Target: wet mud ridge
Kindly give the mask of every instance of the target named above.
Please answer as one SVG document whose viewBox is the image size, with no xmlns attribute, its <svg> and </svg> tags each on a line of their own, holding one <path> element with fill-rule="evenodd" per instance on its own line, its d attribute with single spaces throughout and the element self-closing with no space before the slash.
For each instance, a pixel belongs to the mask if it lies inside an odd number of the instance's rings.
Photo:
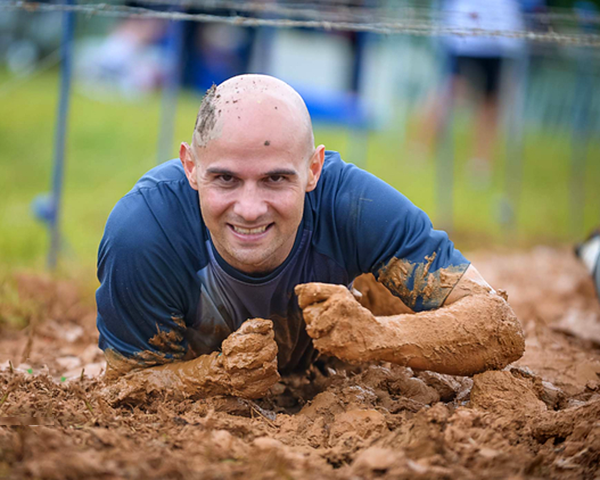
<svg viewBox="0 0 600 480">
<path fill-rule="evenodd" d="M 0 478 L 76 479 L 81 478 L 271 478 L 402 479 L 493 478 L 599 478 L 600 472 L 600 307 L 587 274 L 567 250 L 539 248 L 525 253 L 500 254 L 487 252 L 468 256 L 493 287 L 505 289 L 525 332 L 525 355 L 507 368 L 466 377 L 418 371 L 390 364 L 348 366 L 334 359 L 321 358 L 306 374 L 285 377 L 274 387 L 272 396 L 259 400 L 245 400 L 223 395 L 194 401 L 174 394 L 153 395 L 133 405 L 113 403 L 103 394 L 105 387 L 100 374 L 104 366 L 102 353 L 96 348 L 95 311 L 73 284 L 24 275 L 16 279 L 20 299 L 29 306 L 18 312 L 0 309 L 0 315 L 29 314 L 33 323 L 22 331 L 0 326 Z M 367 277 L 358 282 L 364 294 L 363 304 L 379 315 L 398 313 L 392 301 Z"/>
</svg>

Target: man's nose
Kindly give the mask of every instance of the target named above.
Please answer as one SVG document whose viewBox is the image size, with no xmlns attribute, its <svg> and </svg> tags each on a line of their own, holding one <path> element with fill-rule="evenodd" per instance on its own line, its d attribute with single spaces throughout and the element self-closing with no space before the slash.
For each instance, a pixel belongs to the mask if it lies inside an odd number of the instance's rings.
<svg viewBox="0 0 600 480">
<path fill-rule="evenodd" d="M 255 221 L 267 213 L 268 209 L 267 203 L 256 186 L 250 185 L 245 185 L 241 190 L 237 199 L 234 205 L 233 212 L 235 214 L 245 221 L 250 223 Z"/>
</svg>

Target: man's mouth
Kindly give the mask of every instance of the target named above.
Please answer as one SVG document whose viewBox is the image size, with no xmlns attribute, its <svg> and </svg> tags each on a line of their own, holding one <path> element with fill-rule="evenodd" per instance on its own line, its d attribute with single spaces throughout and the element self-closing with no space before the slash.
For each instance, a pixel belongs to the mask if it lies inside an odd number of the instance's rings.
<svg viewBox="0 0 600 480">
<path fill-rule="evenodd" d="M 258 227 L 250 228 L 246 228 L 230 224 L 230 227 L 237 233 L 241 235 L 258 235 L 263 233 L 273 224 L 269 224 Z"/>
</svg>

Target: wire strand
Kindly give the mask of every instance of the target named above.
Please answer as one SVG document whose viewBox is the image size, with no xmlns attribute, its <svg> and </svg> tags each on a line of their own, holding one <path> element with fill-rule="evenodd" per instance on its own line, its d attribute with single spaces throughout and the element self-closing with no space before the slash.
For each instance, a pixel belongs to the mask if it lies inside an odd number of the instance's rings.
<svg viewBox="0 0 600 480">
<path fill-rule="evenodd" d="M 68 11 L 80 13 L 90 16 L 97 15 L 113 17 L 148 18 L 158 18 L 168 20 L 181 20 L 208 23 L 208 22 L 251 27 L 300 28 L 307 28 L 337 31 L 371 32 L 381 34 L 400 34 L 418 36 L 442 36 L 447 35 L 464 36 L 504 37 L 573 46 L 600 48 L 600 35 L 588 33 L 561 33 L 553 31 L 513 30 L 492 30 L 472 28 L 462 28 L 447 26 L 437 22 L 415 19 L 388 21 L 349 21 L 332 18 L 327 20 L 276 18 L 253 16 L 243 16 L 236 14 L 229 16 L 213 14 L 155 10 L 143 7 L 137 7 L 104 3 L 70 4 L 52 4 L 14 0 L 0 1 L 0 10 L 24 10 L 28 12 L 64 12 Z M 194 2 L 194 7 L 202 4 Z"/>
<path fill-rule="evenodd" d="M 389 20 L 392 15 L 404 19 L 440 19 L 447 14 L 460 13 L 453 10 L 425 7 L 421 5 L 401 4 L 389 4 L 380 0 L 379 5 L 370 0 L 366 2 L 361 0 L 322 0 L 318 3 L 296 2 L 287 2 L 279 3 L 267 0 L 262 1 L 228 0 L 136 0 L 138 4 L 178 6 L 184 8 L 195 8 L 213 10 L 220 10 L 227 9 L 246 12 L 265 13 L 286 17 L 303 17 L 318 20 L 323 20 L 322 15 L 329 15 L 338 16 L 340 20 L 352 17 L 359 19 L 366 15 Z M 538 12 L 523 13 L 524 19 L 543 25 L 551 24 L 558 27 L 560 22 L 571 25 L 576 25 L 582 22 L 582 16 L 572 10 L 562 8 L 553 8 Z M 585 19 L 586 24 L 600 25 L 600 15 L 588 15 Z M 108 3 L 123 3 L 116 0 L 109 0 Z"/>
</svg>

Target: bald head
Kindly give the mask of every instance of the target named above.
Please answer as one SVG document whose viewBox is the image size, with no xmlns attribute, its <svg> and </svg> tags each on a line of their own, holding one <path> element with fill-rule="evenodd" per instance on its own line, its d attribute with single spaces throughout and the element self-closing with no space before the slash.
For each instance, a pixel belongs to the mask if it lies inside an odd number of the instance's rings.
<svg viewBox="0 0 600 480">
<path fill-rule="evenodd" d="M 238 141 L 265 148 L 269 148 L 277 142 L 279 147 L 283 144 L 295 149 L 308 159 L 314 150 L 314 139 L 310 115 L 302 98 L 293 88 L 283 81 L 268 75 L 248 74 L 231 78 L 219 85 L 211 87 L 201 103 L 193 134 L 192 145 L 200 156 L 211 141 L 225 138 L 229 141 Z"/>
</svg>

